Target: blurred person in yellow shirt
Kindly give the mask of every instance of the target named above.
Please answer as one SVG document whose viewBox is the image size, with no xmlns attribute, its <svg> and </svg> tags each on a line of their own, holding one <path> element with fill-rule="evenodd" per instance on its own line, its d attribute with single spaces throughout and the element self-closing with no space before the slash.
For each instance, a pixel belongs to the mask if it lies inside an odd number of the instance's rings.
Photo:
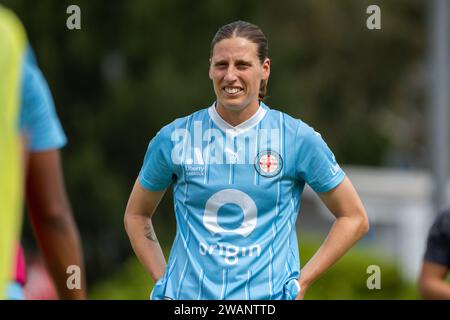
<svg viewBox="0 0 450 320">
<path fill-rule="evenodd" d="M 12 275 L 16 245 L 19 240 L 21 218 L 23 181 L 22 176 L 23 167 L 21 151 L 20 134 L 18 123 L 20 100 L 20 89 L 21 67 L 26 47 L 26 36 L 22 26 L 13 14 L 0 6 L 0 135 L 0 298 L 5 299 L 5 288 Z"/>
<path fill-rule="evenodd" d="M 18 89 L 13 92 L 19 100 L 18 105 L 17 125 L 23 137 L 24 152 L 23 159 L 25 195 L 28 211 L 35 235 L 47 267 L 58 293 L 59 298 L 66 299 L 82 299 L 86 297 L 82 251 L 78 231 L 71 210 L 69 201 L 65 191 L 63 175 L 59 149 L 65 145 L 67 140 L 55 110 L 54 103 L 47 83 L 38 66 L 32 50 L 25 38 L 18 65 L 19 74 Z M 16 252 L 15 271 L 12 275 L 6 289 L 6 299 L 26 299 L 23 288 L 26 281 L 25 261 L 20 247 Z M 70 266 L 77 266 L 81 272 L 80 277 L 81 288 L 69 288 L 67 284 L 67 271 Z M 25 35 L 23 28 L 18 20 L 14 18 L 17 24 Z M 3 8 L 4 12 L 10 16 L 14 15 Z"/>
</svg>

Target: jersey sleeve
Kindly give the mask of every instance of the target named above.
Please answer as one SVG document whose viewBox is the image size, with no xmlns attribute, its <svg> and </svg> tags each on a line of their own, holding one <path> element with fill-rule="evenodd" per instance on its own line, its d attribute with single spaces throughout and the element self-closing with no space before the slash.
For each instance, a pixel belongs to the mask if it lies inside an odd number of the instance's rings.
<svg viewBox="0 0 450 320">
<path fill-rule="evenodd" d="M 335 157 L 319 133 L 309 126 L 300 121 L 296 135 L 296 177 L 308 183 L 315 192 L 326 192 L 336 187 L 343 181 L 345 174 L 336 161 Z"/>
<path fill-rule="evenodd" d="M 27 138 L 28 142 L 28 149 L 32 151 L 41 151 L 60 148 L 66 144 L 67 140 L 55 110 L 54 103 L 47 83 L 44 77 L 36 63 L 31 47 L 29 47 L 26 53 L 23 63 L 21 90 L 21 106 L 19 123 L 21 130 Z"/>
<path fill-rule="evenodd" d="M 175 175 L 173 162 L 171 158 L 172 146 L 171 136 L 169 127 L 163 127 L 150 142 L 145 155 L 144 162 L 139 174 L 139 180 L 141 185 L 146 189 L 152 191 L 157 191 L 166 189 L 172 182 Z"/>
<path fill-rule="evenodd" d="M 436 220 L 432 226 L 429 233 L 427 241 L 427 245 L 424 260 L 432 262 L 449 267 L 450 269 L 450 212 L 447 212 L 440 215 Z"/>
</svg>

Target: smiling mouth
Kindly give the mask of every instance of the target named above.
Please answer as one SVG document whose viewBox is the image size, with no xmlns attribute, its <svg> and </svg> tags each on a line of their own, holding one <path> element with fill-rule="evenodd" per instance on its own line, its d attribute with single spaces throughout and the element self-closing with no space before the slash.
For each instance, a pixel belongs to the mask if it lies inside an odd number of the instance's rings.
<svg viewBox="0 0 450 320">
<path fill-rule="evenodd" d="M 243 91 L 243 89 L 239 87 L 224 87 L 223 90 L 224 91 L 228 94 L 231 95 L 236 95 Z"/>
</svg>

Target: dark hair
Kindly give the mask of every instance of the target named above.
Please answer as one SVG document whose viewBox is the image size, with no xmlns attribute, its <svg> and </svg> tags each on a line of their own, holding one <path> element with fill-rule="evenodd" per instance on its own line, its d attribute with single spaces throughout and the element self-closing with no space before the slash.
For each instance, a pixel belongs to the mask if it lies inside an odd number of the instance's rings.
<svg viewBox="0 0 450 320">
<path fill-rule="evenodd" d="M 225 39 L 236 37 L 241 37 L 246 39 L 256 44 L 257 46 L 257 54 L 259 59 L 262 64 L 267 57 L 268 59 L 268 42 L 265 36 L 259 27 L 255 25 L 248 22 L 242 21 L 235 21 L 219 28 L 214 37 L 211 43 L 210 57 L 212 57 L 213 53 L 214 46 L 219 42 Z M 261 80 L 259 92 L 259 100 L 264 100 L 267 92 L 267 80 Z"/>
</svg>

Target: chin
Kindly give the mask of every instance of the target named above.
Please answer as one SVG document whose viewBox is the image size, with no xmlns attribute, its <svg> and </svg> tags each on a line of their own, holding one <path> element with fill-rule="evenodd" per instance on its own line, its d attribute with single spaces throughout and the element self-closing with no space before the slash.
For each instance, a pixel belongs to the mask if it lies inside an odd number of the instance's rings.
<svg viewBox="0 0 450 320">
<path fill-rule="evenodd" d="M 240 111 L 246 108 L 246 106 L 244 105 L 237 105 L 229 104 L 225 104 L 223 105 L 225 109 L 232 111 Z"/>
<path fill-rule="evenodd" d="M 226 101 L 225 102 L 221 102 L 222 106 L 226 109 L 232 111 L 241 111 L 245 109 L 250 104 L 236 102 L 234 103 Z"/>
</svg>

